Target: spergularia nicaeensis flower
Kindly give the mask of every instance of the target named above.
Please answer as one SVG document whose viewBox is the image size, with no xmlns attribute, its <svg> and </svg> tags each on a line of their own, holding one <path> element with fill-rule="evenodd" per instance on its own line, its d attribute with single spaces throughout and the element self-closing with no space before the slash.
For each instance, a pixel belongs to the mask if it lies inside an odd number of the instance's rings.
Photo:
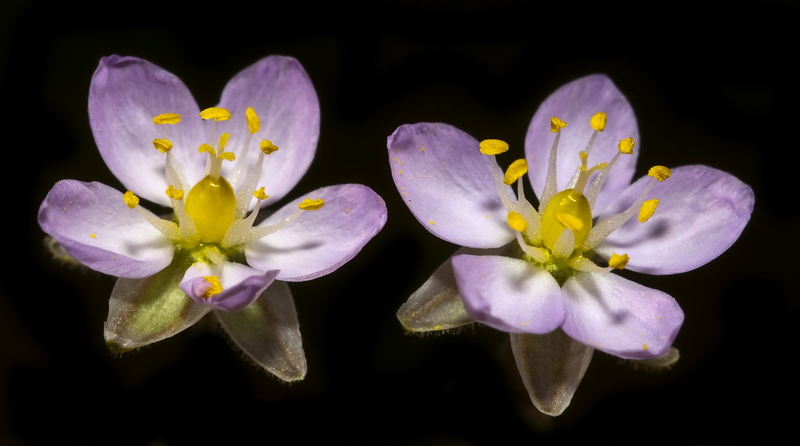
<svg viewBox="0 0 800 446">
<path fill-rule="evenodd" d="M 547 415 L 560 415 L 568 406 L 588 366 L 595 349 L 626 359 L 671 362 L 678 358 L 672 345 L 685 317 L 677 302 L 668 294 L 639 284 L 613 272 L 622 268 L 645 274 L 675 274 L 695 269 L 720 255 L 735 242 L 750 219 L 755 199 L 751 188 L 730 174 L 701 164 L 677 167 L 652 166 L 645 176 L 631 183 L 636 166 L 638 135 L 636 119 L 626 98 L 605 75 L 591 75 L 562 86 L 543 102 L 533 117 L 525 139 L 525 158 L 513 162 L 504 172 L 494 157 L 509 148 L 504 141 L 491 139 L 479 141 L 455 127 L 440 123 L 419 123 L 400 126 L 388 139 L 389 162 L 396 187 L 416 219 L 437 237 L 461 247 L 399 309 L 397 316 L 406 329 L 418 332 L 448 329 L 476 321 L 510 334 L 512 350 L 523 381 L 535 406 Z M 526 197 L 522 180 L 526 174 L 539 201 L 533 202 Z"/>
<path fill-rule="evenodd" d="M 112 291 L 104 332 L 107 343 L 113 351 L 126 351 L 167 338 L 189 327 L 210 311 L 239 348 L 265 369 L 286 381 L 303 379 L 307 369 L 294 302 L 286 282 L 309 280 L 330 273 L 354 257 L 385 224 L 387 213 L 383 200 L 370 188 L 355 183 L 323 187 L 294 200 L 257 221 L 261 210 L 285 196 L 306 172 L 314 156 L 319 134 L 320 109 L 316 93 L 304 69 L 294 58 L 277 56 L 266 57 L 237 74 L 224 88 L 219 105 L 201 110 L 186 87 L 176 76 L 144 60 L 132 57 L 109 56 L 101 60 L 90 84 L 89 121 L 102 159 L 127 190 L 122 192 L 101 183 L 66 180 L 57 182 L 39 207 L 39 225 L 77 261 L 96 271 L 119 277 Z M 145 208 L 139 197 L 161 207 L 154 212 Z M 159 216 L 165 209 L 171 212 L 166 219 Z"/>
</svg>

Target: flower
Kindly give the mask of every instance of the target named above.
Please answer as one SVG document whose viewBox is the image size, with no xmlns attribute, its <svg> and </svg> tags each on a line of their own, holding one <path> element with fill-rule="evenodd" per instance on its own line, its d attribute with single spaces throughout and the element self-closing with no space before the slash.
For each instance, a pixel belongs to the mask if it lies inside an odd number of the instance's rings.
<svg viewBox="0 0 800 446">
<path fill-rule="evenodd" d="M 388 214 L 383 200 L 368 187 L 354 183 L 323 187 L 286 204 L 257 223 L 260 210 L 284 197 L 306 172 L 314 156 L 319 134 L 319 104 L 314 88 L 301 64 L 291 57 L 269 56 L 246 68 L 231 79 L 223 91 L 220 104 L 201 111 L 185 85 L 176 76 L 140 58 L 113 55 L 102 59 L 92 78 L 89 97 L 89 121 L 102 159 L 127 190 L 123 193 L 102 183 L 65 180 L 57 182 L 40 205 L 38 224 L 77 261 L 95 270 L 118 278 L 111 294 L 104 336 L 112 351 L 127 351 L 172 336 L 213 312 L 222 328 L 251 359 L 286 382 L 305 378 L 306 366 L 297 316 L 288 282 L 310 280 L 332 272 L 355 256 L 384 226 Z M 143 207 L 139 197 L 171 210 L 173 215 L 165 220 Z"/>
<path fill-rule="evenodd" d="M 754 205 L 753 189 L 728 173 L 698 164 L 669 169 L 658 165 L 633 183 L 638 135 L 636 119 L 629 103 L 608 77 L 599 74 L 580 78 L 561 87 L 544 101 L 533 116 L 525 140 L 525 159 L 515 160 L 503 173 L 494 156 L 509 149 L 505 141 L 488 139 L 481 142 L 453 126 L 440 123 L 419 123 L 400 126 L 388 139 L 389 160 L 395 184 L 415 218 L 438 238 L 461 246 L 401 307 L 396 315 L 406 329 L 417 332 L 449 329 L 475 321 L 509 333 L 516 364 L 534 405 L 544 413 L 555 416 L 567 409 L 596 349 L 626 359 L 667 363 L 677 361 L 677 350 L 671 347 L 685 316 L 673 297 L 614 273 L 619 268 L 647 274 L 672 274 L 692 270 L 719 256 L 736 241 L 749 220 Z M 521 178 L 527 173 L 538 200 L 538 207 L 527 199 Z"/>
</svg>

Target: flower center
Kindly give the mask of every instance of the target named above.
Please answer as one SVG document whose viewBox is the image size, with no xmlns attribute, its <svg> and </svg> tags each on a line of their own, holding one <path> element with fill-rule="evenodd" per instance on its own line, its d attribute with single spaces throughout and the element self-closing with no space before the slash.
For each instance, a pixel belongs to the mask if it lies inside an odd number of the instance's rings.
<svg viewBox="0 0 800 446">
<path fill-rule="evenodd" d="M 201 243 L 221 243 L 230 226 L 236 218 L 236 197 L 233 188 L 227 180 L 222 176 L 215 178 L 209 175 L 201 180 L 188 192 L 185 203 L 185 211 L 194 222 Z"/>
<path fill-rule="evenodd" d="M 493 172 L 500 197 L 508 213 L 507 223 L 515 231 L 521 258 L 537 264 L 549 272 L 562 284 L 574 271 L 603 272 L 624 268 L 630 258 L 625 254 L 613 254 L 605 267 L 595 264 L 591 258 L 593 249 L 612 232 L 621 226 L 638 212 L 638 220 L 644 224 L 653 214 L 658 204 L 658 199 L 644 200 L 654 184 L 654 180 L 663 181 L 670 176 L 670 170 L 662 166 L 655 166 L 647 173 L 651 178 L 637 200 L 626 210 L 598 221 L 594 220 L 593 209 L 598 195 L 609 173 L 621 154 L 632 154 L 634 143 L 632 138 L 621 140 L 618 145 L 618 151 L 611 160 L 591 167 L 587 165 L 588 157 L 598 133 L 604 130 L 607 120 L 605 113 L 596 113 L 589 121 L 594 131 L 584 150 L 579 152 L 580 163 L 570 182 L 571 187 L 558 191 L 556 173 L 557 150 L 561 132 L 568 124 L 554 116 L 551 120 L 551 131 L 556 134 L 549 156 L 547 174 L 538 209 L 525 199 L 522 178 L 527 171 L 527 162 L 523 159 L 514 161 L 504 174 L 495 163 Z M 498 140 L 485 140 L 480 143 L 480 151 L 490 157 L 508 150 L 508 144 Z M 510 196 L 504 186 L 509 186 L 517 182 L 517 197 Z"/>
</svg>

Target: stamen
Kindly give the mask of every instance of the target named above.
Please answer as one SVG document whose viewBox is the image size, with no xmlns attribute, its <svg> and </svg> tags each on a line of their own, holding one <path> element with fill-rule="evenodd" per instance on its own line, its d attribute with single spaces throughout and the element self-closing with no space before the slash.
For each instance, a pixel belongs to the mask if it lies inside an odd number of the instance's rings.
<svg viewBox="0 0 800 446">
<path fill-rule="evenodd" d="M 560 129 L 566 127 L 567 123 L 554 116 L 551 119 L 551 131 L 556 133 L 550 152 L 548 162 L 548 168 L 544 187 L 540 201 L 539 213 L 543 215 L 547 204 L 556 192 L 557 188 L 557 154 L 558 146 L 561 134 Z"/>
<path fill-rule="evenodd" d="M 507 216 L 507 222 L 510 227 L 514 230 L 521 233 L 525 232 L 528 226 L 528 224 L 524 217 L 522 217 L 519 213 L 515 211 L 510 211 Z"/>
<path fill-rule="evenodd" d="M 598 174 L 585 194 L 589 203 L 591 208 L 594 209 L 596 200 L 611 170 L 619 158 L 621 154 L 633 154 L 634 140 L 633 138 L 626 138 L 628 139 L 620 140 L 618 147 L 618 151 L 611 160 Z"/>
<path fill-rule="evenodd" d="M 649 220 L 655 212 L 657 207 L 659 203 L 659 199 L 651 199 L 643 202 L 639 212 L 638 218 L 639 222 L 643 223 Z"/>
<path fill-rule="evenodd" d="M 265 194 L 265 189 L 266 188 L 262 187 L 257 190 L 253 191 L 253 193 L 254 197 L 258 200 L 264 200 L 268 198 L 269 198 L 269 196 Z"/>
<path fill-rule="evenodd" d="M 156 149 L 162 153 L 167 154 L 173 147 L 173 143 L 166 139 L 158 138 L 153 140 L 153 144 Z"/>
<path fill-rule="evenodd" d="M 223 290 L 219 277 L 215 276 L 204 276 L 204 278 L 211 286 L 203 293 L 202 298 L 207 299 L 222 292 Z"/>
<path fill-rule="evenodd" d="M 200 112 L 201 119 L 208 120 L 212 119 L 215 121 L 225 121 L 231 119 L 231 113 L 227 109 L 219 107 L 210 107 Z"/>
<path fill-rule="evenodd" d="M 521 232 L 516 232 L 516 237 L 518 244 L 523 251 L 537 262 L 541 263 L 545 263 L 548 259 L 549 255 L 546 249 L 539 247 L 528 245 L 525 241 Z"/>
<path fill-rule="evenodd" d="M 138 196 L 137 196 L 131 191 L 126 191 L 123 196 L 123 199 L 125 203 L 129 208 L 134 209 L 149 223 L 158 230 L 166 237 L 172 241 L 176 241 L 180 240 L 179 235 L 179 226 L 173 222 L 161 219 L 144 209 L 138 206 L 140 201 Z"/>
<path fill-rule="evenodd" d="M 597 265 L 590 260 L 582 256 L 576 256 L 571 258 L 568 264 L 570 268 L 578 271 L 585 272 L 590 272 L 605 273 L 609 272 L 614 268 L 608 267 L 602 267 Z"/>
<path fill-rule="evenodd" d="M 180 122 L 181 118 L 180 114 L 172 113 L 165 113 L 157 115 L 153 119 L 153 123 L 158 125 L 167 124 L 176 124 Z"/>
<path fill-rule="evenodd" d="M 627 138 L 619 141 L 618 148 L 619 152 L 625 154 L 633 154 L 633 149 L 635 142 L 633 138 Z"/>
<path fill-rule="evenodd" d="M 254 134 L 260 130 L 260 120 L 253 107 L 248 107 L 245 112 L 248 128 L 250 134 Z"/>
<path fill-rule="evenodd" d="M 125 203 L 129 208 L 133 209 L 137 207 L 139 203 L 139 198 L 131 191 L 126 191 L 123 196 L 123 199 Z"/>
<path fill-rule="evenodd" d="M 479 142 L 479 148 L 480 152 L 486 155 L 497 155 L 505 152 L 509 149 L 509 145 L 505 142 L 501 140 L 495 139 L 487 139 Z"/>
<path fill-rule="evenodd" d="M 608 262 L 611 268 L 620 269 L 624 269 L 627 264 L 629 260 L 629 256 L 626 254 L 619 255 L 614 253 L 612 253 L 611 257 Z"/>
<path fill-rule="evenodd" d="M 528 169 L 528 165 L 526 159 L 519 159 L 511 163 L 504 175 L 503 183 L 510 186 L 522 176 L 527 173 Z"/>
<path fill-rule="evenodd" d="M 550 130 L 554 133 L 558 133 L 560 129 L 566 127 L 567 123 L 554 116 L 550 119 L 551 125 Z"/>
<path fill-rule="evenodd" d="M 264 193 L 266 188 L 262 187 L 251 192 L 252 194 L 258 201 L 252 212 L 245 218 L 236 220 L 231 224 L 222 241 L 221 244 L 224 248 L 231 247 L 243 243 L 251 229 L 258 214 L 260 209 L 260 202 L 270 197 Z"/>
<path fill-rule="evenodd" d="M 321 199 L 309 199 L 307 198 L 298 204 L 299 209 L 307 211 L 314 211 L 319 209 L 323 207 L 326 203 Z"/>
<path fill-rule="evenodd" d="M 270 141 L 265 139 L 260 144 L 260 150 L 266 155 L 268 155 L 280 149 L 279 148 L 279 147 L 275 145 L 271 142 Z"/>
<path fill-rule="evenodd" d="M 168 197 L 174 200 L 180 200 L 182 199 L 184 195 L 184 191 L 180 189 L 176 189 L 173 185 L 169 185 L 165 192 Z"/>
</svg>

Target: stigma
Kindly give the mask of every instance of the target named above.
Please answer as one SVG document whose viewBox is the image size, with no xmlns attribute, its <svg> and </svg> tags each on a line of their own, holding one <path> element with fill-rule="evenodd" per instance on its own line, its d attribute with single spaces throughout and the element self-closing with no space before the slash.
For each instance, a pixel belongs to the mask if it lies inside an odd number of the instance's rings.
<svg viewBox="0 0 800 446">
<path fill-rule="evenodd" d="M 552 117 L 550 129 L 555 135 L 548 159 L 545 183 L 537 208 L 525 198 L 522 178 L 527 171 L 527 162 L 523 159 L 514 161 L 504 173 L 497 166 L 493 172 L 499 195 L 508 213 L 507 223 L 516 234 L 516 245 L 521 258 L 535 263 L 547 270 L 561 283 L 576 271 L 593 272 L 608 272 L 625 267 L 629 259 L 627 253 L 614 254 L 610 259 L 602 260 L 594 254 L 593 249 L 614 231 L 636 215 L 640 223 L 645 224 L 656 211 L 658 199 L 645 199 L 656 182 L 664 181 L 670 177 L 670 170 L 663 166 L 653 166 L 648 172 L 650 180 L 630 207 L 622 212 L 600 219 L 596 217 L 595 204 L 608 175 L 620 157 L 632 154 L 635 144 L 634 138 L 627 138 L 619 141 L 614 156 L 596 165 L 588 165 L 588 158 L 598 134 L 605 129 L 608 118 L 604 112 L 593 114 L 588 123 L 593 131 L 584 149 L 579 152 L 574 173 L 568 184 L 572 186 L 559 191 L 556 160 L 561 132 L 568 131 L 568 123 L 556 117 Z M 493 156 L 508 150 L 508 145 L 503 141 L 491 139 L 480 142 L 480 150 L 484 155 Z M 517 183 L 517 197 L 511 196 L 505 187 Z"/>
</svg>

